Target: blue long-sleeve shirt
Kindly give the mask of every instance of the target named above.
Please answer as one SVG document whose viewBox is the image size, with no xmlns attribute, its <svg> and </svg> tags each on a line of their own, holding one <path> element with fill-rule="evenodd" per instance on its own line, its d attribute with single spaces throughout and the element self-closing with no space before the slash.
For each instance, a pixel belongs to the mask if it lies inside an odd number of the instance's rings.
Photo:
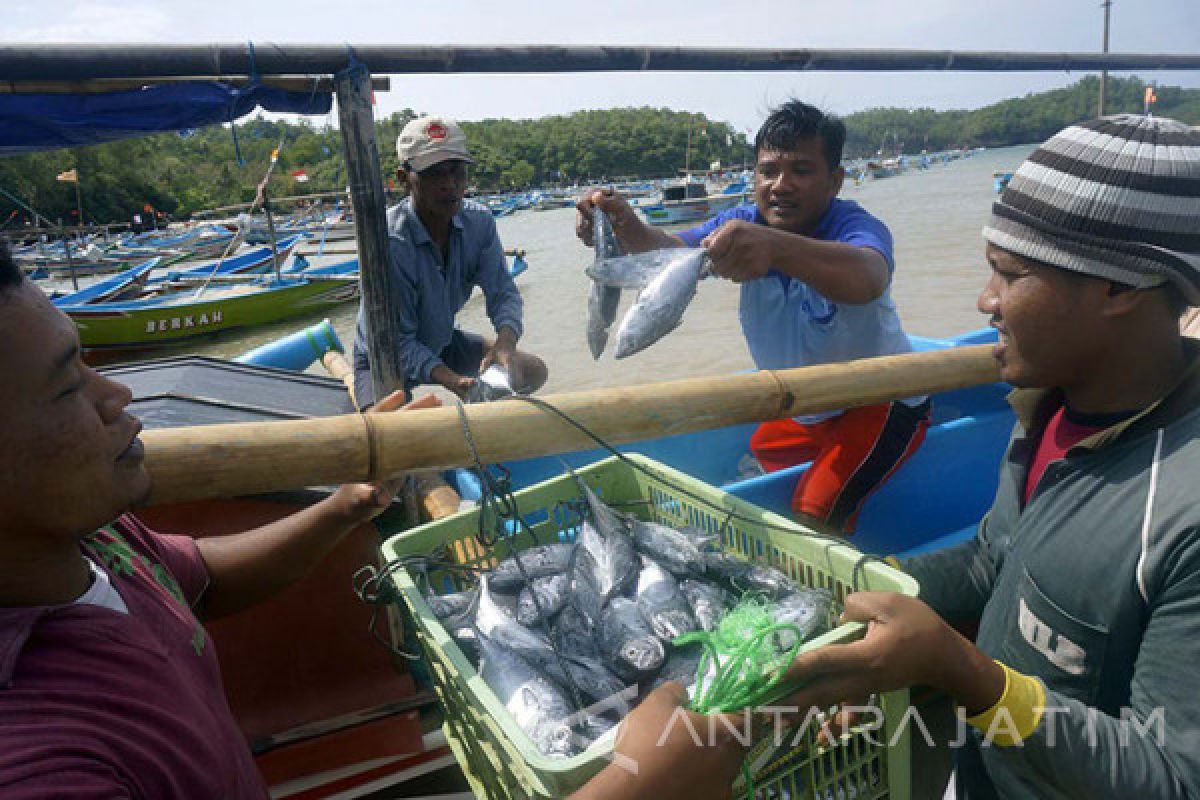
<svg viewBox="0 0 1200 800">
<path fill-rule="evenodd" d="M 510 274 L 492 213 L 483 205 L 467 200 L 452 220 L 447 260 L 414 211 L 409 198 L 388 210 L 389 248 L 392 284 L 389 306 L 400 322 L 394 352 L 399 372 L 409 384 L 429 383 L 432 370 L 443 363 L 439 355 L 450 342 L 455 326 L 455 316 L 478 286 L 485 296 L 487 313 L 497 333 L 505 325 L 521 336 L 523 302 Z M 354 347 L 356 369 L 369 363 L 364 305 L 360 304 Z"/>
</svg>

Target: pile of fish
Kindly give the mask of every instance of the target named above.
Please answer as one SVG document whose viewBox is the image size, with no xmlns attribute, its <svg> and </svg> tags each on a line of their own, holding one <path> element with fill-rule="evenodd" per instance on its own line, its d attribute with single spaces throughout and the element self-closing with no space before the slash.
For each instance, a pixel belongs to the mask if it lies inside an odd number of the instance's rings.
<svg viewBox="0 0 1200 800">
<path fill-rule="evenodd" d="M 751 594 L 769 600 L 773 623 L 789 625 L 772 644 L 782 654 L 798 643 L 821 631 L 829 620 L 832 598 L 827 590 L 801 588 L 778 569 L 748 562 L 715 549 L 717 536 L 692 528 L 675 529 L 609 508 L 583 481 L 578 482 L 587 509 L 574 542 L 538 545 L 514 554 L 480 576 L 475 587 L 450 595 L 426 594 L 429 608 L 477 666 L 480 675 L 543 754 L 562 757 L 578 754 L 617 723 L 645 692 L 670 679 L 688 686 L 695 684 L 703 650 L 698 643 L 677 648 L 672 642 L 685 633 L 714 630 L 726 612 L 741 598 Z"/>
<path fill-rule="evenodd" d="M 683 315 L 695 294 L 699 281 L 709 272 L 710 264 L 706 251 L 700 248 L 670 248 L 623 256 L 609 217 L 597 207 L 593 212 L 594 263 L 585 271 L 593 281 L 588 302 L 587 340 L 593 357 L 598 359 L 606 346 L 610 329 L 616 317 L 622 289 L 639 289 L 636 301 L 626 314 L 617 330 L 615 357 L 619 359 L 641 352 L 680 325 Z"/>
</svg>

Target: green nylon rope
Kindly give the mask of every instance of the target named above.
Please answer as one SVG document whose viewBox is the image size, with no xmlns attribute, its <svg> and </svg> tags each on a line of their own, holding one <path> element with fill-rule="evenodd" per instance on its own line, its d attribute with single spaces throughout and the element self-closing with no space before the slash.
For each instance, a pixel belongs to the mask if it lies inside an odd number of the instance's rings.
<svg viewBox="0 0 1200 800">
<path fill-rule="evenodd" d="M 735 608 L 726 614 L 712 632 L 699 631 L 685 634 L 673 640 L 676 646 L 698 643 L 704 648 L 698 665 L 690 709 L 700 713 L 723 713 L 768 705 L 779 699 L 789 687 L 781 688 L 787 667 L 799 654 L 803 641 L 801 630 L 792 624 L 774 622 L 771 612 L 772 606 L 763 598 L 751 595 L 742 599 Z M 749 799 L 756 795 L 749 758 L 741 765 Z M 781 633 L 790 633 L 795 641 L 792 646 L 781 652 L 775 643 Z"/>
</svg>

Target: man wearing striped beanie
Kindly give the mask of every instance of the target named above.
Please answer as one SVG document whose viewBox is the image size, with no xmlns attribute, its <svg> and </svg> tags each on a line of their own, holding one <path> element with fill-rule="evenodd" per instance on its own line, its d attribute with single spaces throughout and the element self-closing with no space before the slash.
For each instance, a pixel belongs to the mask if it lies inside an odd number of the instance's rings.
<svg viewBox="0 0 1200 800">
<path fill-rule="evenodd" d="M 1022 164 L 995 205 L 983 233 L 992 274 L 977 303 L 1000 335 L 994 352 L 1005 380 L 1017 387 L 1010 399 L 1019 421 L 1003 463 L 995 502 L 972 541 L 901 564 L 921 584 L 920 600 L 884 593 L 856 593 L 845 599 L 846 618 L 869 623 L 863 641 L 819 648 L 795 661 L 790 676 L 806 685 L 791 701 L 805 711 L 915 684 L 944 690 L 964 711 L 966 734 L 956 753 L 956 791 L 961 798 L 1179 798 L 1200 796 L 1200 477 L 1200 344 L 1180 336 L 1179 317 L 1188 305 L 1200 305 L 1200 133 L 1170 119 L 1123 115 L 1070 126 L 1041 146 Z M 978 628 L 974 643 L 950 626 Z"/>
</svg>

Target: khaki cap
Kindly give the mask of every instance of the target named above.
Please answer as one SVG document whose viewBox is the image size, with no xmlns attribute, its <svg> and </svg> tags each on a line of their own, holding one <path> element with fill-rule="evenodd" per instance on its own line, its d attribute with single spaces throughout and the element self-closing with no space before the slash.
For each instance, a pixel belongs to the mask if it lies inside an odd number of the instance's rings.
<svg viewBox="0 0 1200 800">
<path fill-rule="evenodd" d="M 443 161 L 454 159 L 474 163 L 469 153 L 465 134 L 455 120 L 446 117 L 424 116 L 409 122 L 404 128 L 397 139 L 396 147 L 401 166 L 406 162 L 416 171 L 420 172 Z"/>
</svg>

